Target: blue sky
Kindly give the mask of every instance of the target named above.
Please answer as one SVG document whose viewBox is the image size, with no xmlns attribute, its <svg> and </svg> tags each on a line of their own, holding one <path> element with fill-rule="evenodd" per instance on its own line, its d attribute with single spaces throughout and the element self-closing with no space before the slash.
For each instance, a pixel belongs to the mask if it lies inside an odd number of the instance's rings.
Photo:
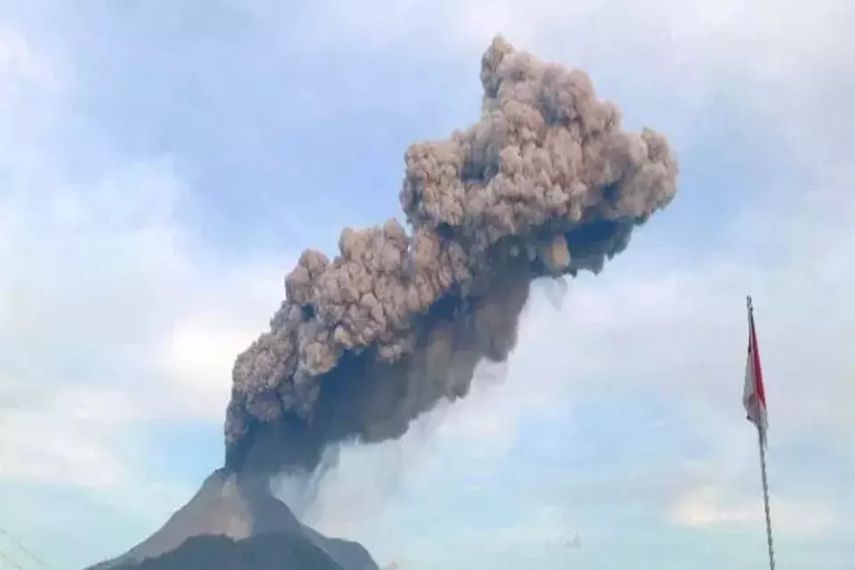
<svg viewBox="0 0 855 570">
<path fill-rule="evenodd" d="M 537 284 L 523 318 L 519 345 L 506 365 L 484 370 L 470 398 L 422 417 L 402 441 L 340 450 L 340 462 L 302 515 L 325 532 L 361 540 L 380 562 L 405 570 L 435 568 L 756 569 L 766 555 L 755 440 L 739 404 L 745 348 L 744 294 L 754 293 L 770 409 L 770 474 L 778 559 L 786 568 L 852 569 L 855 496 L 853 385 L 855 208 L 851 100 L 855 87 L 855 43 L 849 29 L 854 7 L 842 0 L 737 2 L 501 1 L 146 2 L 0 2 L 0 530 L 0 550 L 25 568 L 38 568 L 21 545 L 52 569 L 72 569 L 117 554 L 157 528 L 222 460 L 221 429 L 232 360 L 264 327 L 283 294 L 282 279 L 305 246 L 334 252 L 341 227 L 372 225 L 399 214 L 397 196 L 407 144 L 444 135 L 478 117 L 480 55 L 496 32 L 541 57 L 587 70 L 600 95 L 621 105 L 628 128 L 651 126 L 667 134 L 681 162 L 680 192 L 674 203 L 634 236 L 631 246 L 599 276 Z"/>
</svg>

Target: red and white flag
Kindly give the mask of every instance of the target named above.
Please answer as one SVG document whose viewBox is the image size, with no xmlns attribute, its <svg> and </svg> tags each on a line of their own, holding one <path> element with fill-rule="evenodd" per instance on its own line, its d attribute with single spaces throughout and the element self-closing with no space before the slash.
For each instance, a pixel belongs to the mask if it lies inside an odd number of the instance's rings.
<svg viewBox="0 0 855 570">
<path fill-rule="evenodd" d="M 745 382 L 743 394 L 743 402 L 747 415 L 747 419 L 756 425 L 760 432 L 762 443 L 765 447 L 766 441 L 766 434 L 768 427 L 766 402 L 758 343 L 753 315 L 753 309 L 750 296 L 748 302 L 749 336 Z"/>
</svg>

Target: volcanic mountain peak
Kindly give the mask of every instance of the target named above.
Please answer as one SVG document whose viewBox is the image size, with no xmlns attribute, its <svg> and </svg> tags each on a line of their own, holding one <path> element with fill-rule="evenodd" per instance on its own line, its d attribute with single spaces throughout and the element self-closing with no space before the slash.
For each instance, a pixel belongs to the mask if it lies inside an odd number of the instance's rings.
<svg viewBox="0 0 855 570">
<path fill-rule="evenodd" d="M 144 541 L 116 559 L 94 566 L 90 570 L 124 569 L 157 570 L 176 567 L 189 568 L 202 567 L 214 560 L 218 567 L 239 567 L 245 556 L 257 561 L 264 560 L 278 568 L 328 568 L 334 570 L 376 570 L 378 566 L 362 546 L 353 542 L 328 538 L 300 523 L 287 506 L 271 494 L 269 477 L 253 474 L 236 474 L 221 468 L 210 475 L 190 502 L 173 514 L 166 524 Z M 230 553 L 234 560 L 230 562 L 216 554 L 221 551 Z"/>
</svg>

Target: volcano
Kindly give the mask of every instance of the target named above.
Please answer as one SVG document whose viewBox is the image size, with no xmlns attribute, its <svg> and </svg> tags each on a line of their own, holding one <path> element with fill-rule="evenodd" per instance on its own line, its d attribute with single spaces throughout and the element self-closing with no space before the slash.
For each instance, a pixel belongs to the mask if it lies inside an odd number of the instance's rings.
<svg viewBox="0 0 855 570">
<path fill-rule="evenodd" d="M 225 466 L 210 476 L 195 497 L 152 536 L 122 556 L 94 568 L 248 568 L 372 570 L 378 567 L 369 554 L 357 543 L 328 538 L 301 523 L 270 490 L 270 479 L 278 474 L 317 473 L 325 450 L 338 442 L 377 443 L 401 438 L 416 418 L 443 402 L 453 402 L 468 395 L 479 362 L 504 362 L 516 345 L 518 323 L 533 280 L 601 272 L 606 262 L 627 248 L 634 229 L 673 200 L 679 167 L 664 136 L 646 127 L 639 134 L 623 130 L 618 107 L 597 97 L 586 73 L 541 61 L 497 36 L 482 57 L 480 77 L 483 89 L 482 112 L 475 123 L 440 140 L 414 143 L 405 153 L 405 176 L 399 196 L 407 228 L 394 218 L 374 227 L 342 230 L 336 257 L 306 249 L 286 278 L 284 298 L 265 331 L 235 360 L 224 428 Z"/>
<path fill-rule="evenodd" d="M 214 568 L 230 569 L 251 568 L 255 569 L 378 570 L 378 566 L 364 547 L 355 542 L 327 537 L 300 522 L 287 506 L 272 494 L 268 477 L 219 469 L 210 475 L 193 498 L 173 515 L 159 530 L 118 558 L 93 566 L 89 570 L 155 570 L 180 569 L 187 570 Z"/>
</svg>

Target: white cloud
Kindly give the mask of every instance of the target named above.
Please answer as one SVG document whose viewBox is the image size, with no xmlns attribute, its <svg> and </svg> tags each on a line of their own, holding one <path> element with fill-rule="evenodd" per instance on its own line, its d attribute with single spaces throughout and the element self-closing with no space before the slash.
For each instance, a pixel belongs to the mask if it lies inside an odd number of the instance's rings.
<svg viewBox="0 0 855 570">
<path fill-rule="evenodd" d="M 169 324 L 158 332 L 152 346 L 152 374 L 165 382 L 164 400 L 152 406 L 174 416 L 189 418 L 194 417 L 218 423 L 222 421 L 231 390 L 231 371 L 236 356 L 250 345 L 265 328 L 283 293 L 281 274 L 291 259 L 286 259 L 281 266 L 270 261 L 246 266 L 196 268 L 197 273 L 186 285 L 182 295 L 187 295 L 187 304 L 174 312 Z"/>
<path fill-rule="evenodd" d="M 258 330 L 249 328 L 242 330 L 233 321 L 229 322 L 229 315 L 210 316 L 206 315 L 186 315 L 179 318 L 170 329 L 164 331 L 164 340 L 161 344 L 159 357 L 163 369 L 161 374 L 171 382 L 170 388 L 178 399 L 174 407 L 183 414 L 194 415 L 215 421 L 221 421 L 230 392 L 231 370 L 236 355 L 246 348 L 258 334 Z"/>
<path fill-rule="evenodd" d="M 44 56 L 38 53 L 27 39 L 15 30 L 0 27 L 0 75 L 4 80 L 0 89 L 9 87 L 8 83 L 15 80 L 32 82 L 42 87 L 56 88 L 60 81 L 60 72 Z"/>
<path fill-rule="evenodd" d="M 12 277 L 0 283 L 0 334 L 4 391 L 0 391 L 4 430 L 0 430 L 0 477 L 27 477 L 81 485 L 123 484 L 129 457 L 121 457 L 122 433 L 137 423 L 161 418 L 184 419 L 199 418 L 219 424 L 228 398 L 232 360 L 264 326 L 281 293 L 280 269 L 274 263 L 225 267 L 188 247 L 161 200 L 148 200 L 162 188 L 163 174 L 131 168 L 121 184 L 123 200 L 116 204 L 112 184 L 86 183 L 42 196 L 46 209 L 13 203 L 18 196 L 6 201 L 6 211 L 17 224 L 4 226 L 6 240 L 0 250 L 0 261 Z M 32 213 L 39 218 L 31 223 L 26 218 Z"/>
<path fill-rule="evenodd" d="M 22 36 L 0 29 L 0 88 L 16 95 L 14 101 L 0 97 L 0 182 L 0 268 L 0 478 L 80 486 L 111 496 L 129 495 L 145 486 L 136 473 L 145 458 L 127 449 L 125 438 L 149 421 L 199 419 L 219 424 L 228 399 L 232 359 L 262 330 L 281 296 L 281 275 L 289 257 L 228 264 L 196 245 L 175 212 L 189 195 L 168 156 L 136 158 L 116 157 L 107 138 L 76 106 L 70 77 L 64 77 L 68 91 L 58 91 L 57 66 Z M 72 134 L 62 131 L 67 123 L 76 124 Z M 57 148 L 75 148 L 75 153 L 56 153 Z"/>
<path fill-rule="evenodd" d="M 499 552 L 506 551 L 529 552 L 557 545 L 565 547 L 581 540 L 578 533 L 579 523 L 569 517 L 566 509 L 555 506 L 533 506 L 512 524 L 488 529 L 475 529 L 472 536 L 461 536 L 461 548 L 480 540 Z"/>
<path fill-rule="evenodd" d="M 671 521 L 677 524 L 695 528 L 733 528 L 748 527 L 754 529 L 761 528 L 766 521 L 759 490 L 753 500 L 741 499 L 726 499 L 722 490 L 715 487 L 708 486 L 691 490 L 679 498 L 672 506 L 668 514 Z M 829 531 L 836 523 L 834 512 L 830 505 L 823 502 L 806 502 L 793 500 L 772 494 L 770 498 L 774 517 L 774 531 L 784 536 L 801 538 L 821 536 Z"/>
<path fill-rule="evenodd" d="M 38 398 L 22 407 L 3 406 L 0 416 L 0 478 L 53 483 L 57 482 L 91 488 L 110 487 L 127 477 L 126 467 L 114 451 L 119 442 L 112 440 L 125 423 L 132 421 L 135 412 L 134 407 L 122 394 L 76 387 L 53 386 L 47 398 Z M 6 379 L 6 384 L 12 384 L 15 379 Z"/>
</svg>

